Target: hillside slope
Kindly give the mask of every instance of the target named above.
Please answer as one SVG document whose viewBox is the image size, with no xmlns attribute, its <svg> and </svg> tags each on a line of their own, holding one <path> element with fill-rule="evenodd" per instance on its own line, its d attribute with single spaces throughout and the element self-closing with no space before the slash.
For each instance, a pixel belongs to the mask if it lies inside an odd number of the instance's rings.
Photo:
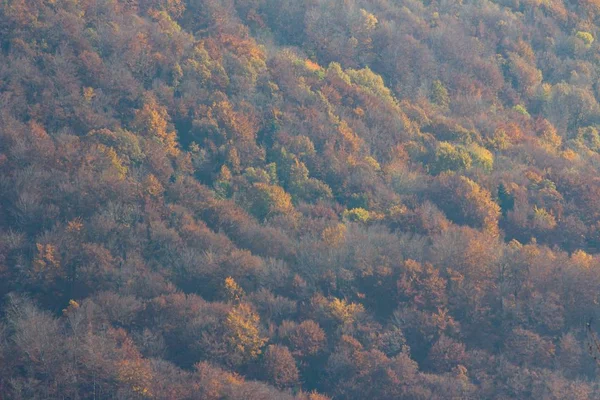
<svg viewBox="0 0 600 400">
<path fill-rule="evenodd" d="M 599 399 L 594 320 L 600 318 L 600 59 L 600 2 L 557 0 L 444 1 L 388 0 L 4 0 L 0 6 L 0 392 L 10 399 L 363 399 Z"/>
</svg>

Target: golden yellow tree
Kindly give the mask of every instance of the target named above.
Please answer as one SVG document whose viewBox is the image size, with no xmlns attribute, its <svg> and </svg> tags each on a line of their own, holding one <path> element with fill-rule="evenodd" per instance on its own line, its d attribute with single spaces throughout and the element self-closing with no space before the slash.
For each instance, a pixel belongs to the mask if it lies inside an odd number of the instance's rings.
<svg viewBox="0 0 600 400">
<path fill-rule="evenodd" d="M 260 318 L 247 304 L 243 303 L 233 308 L 227 315 L 225 323 L 225 339 L 228 349 L 227 358 L 227 362 L 232 365 L 240 365 L 257 358 L 262 352 L 262 348 L 268 339 L 261 337 L 259 326 Z"/>
<path fill-rule="evenodd" d="M 135 112 L 134 127 L 139 131 L 149 136 L 154 137 L 165 146 L 168 155 L 178 156 L 179 152 L 176 132 L 169 130 L 169 116 L 165 107 L 161 106 L 153 97 L 150 97 L 141 109 Z"/>
<path fill-rule="evenodd" d="M 226 300 L 232 302 L 239 303 L 245 295 L 244 291 L 237 283 L 232 277 L 226 277 L 224 284 L 224 289 Z"/>
<path fill-rule="evenodd" d="M 364 307 L 360 304 L 354 303 L 349 303 L 343 299 L 334 298 L 328 305 L 328 310 L 332 317 L 339 322 L 343 324 L 350 324 L 356 321 L 357 317 L 364 311 Z"/>
<path fill-rule="evenodd" d="M 289 214 L 293 212 L 294 208 L 291 197 L 284 189 L 279 186 L 260 183 L 255 183 L 249 191 L 250 209 L 253 214 L 261 220 L 277 214 Z"/>
</svg>

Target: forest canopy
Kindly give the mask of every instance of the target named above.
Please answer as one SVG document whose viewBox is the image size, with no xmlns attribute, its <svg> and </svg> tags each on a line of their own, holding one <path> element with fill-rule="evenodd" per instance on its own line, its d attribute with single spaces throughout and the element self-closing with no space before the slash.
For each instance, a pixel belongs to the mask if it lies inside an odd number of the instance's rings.
<svg viewBox="0 0 600 400">
<path fill-rule="evenodd" d="M 600 399 L 597 328 L 600 310 L 600 3 L 595 0 L 426 0 L 5 0 L 0 3 L 0 397 L 10 399 L 305 399 Z"/>
</svg>

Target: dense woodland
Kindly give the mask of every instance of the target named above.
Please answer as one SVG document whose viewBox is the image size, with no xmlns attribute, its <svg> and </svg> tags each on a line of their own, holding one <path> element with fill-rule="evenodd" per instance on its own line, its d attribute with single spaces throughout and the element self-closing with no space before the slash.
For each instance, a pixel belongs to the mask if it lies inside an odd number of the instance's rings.
<svg viewBox="0 0 600 400">
<path fill-rule="evenodd" d="M 0 399 L 269 399 L 312 400 L 341 399 L 600 399 L 595 333 L 600 326 L 600 84 L 600 0 L 2 0 L 0 8 Z"/>
</svg>

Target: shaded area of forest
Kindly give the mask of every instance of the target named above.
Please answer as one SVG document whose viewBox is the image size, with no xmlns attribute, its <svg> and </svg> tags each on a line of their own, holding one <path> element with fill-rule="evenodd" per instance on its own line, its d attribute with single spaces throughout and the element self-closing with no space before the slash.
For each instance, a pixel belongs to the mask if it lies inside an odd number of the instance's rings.
<svg viewBox="0 0 600 400">
<path fill-rule="evenodd" d="M 393 0 L 4 0 L 0 6 L 0 391 L 9 399 L 429 399 L 600 399 L 596 364 L 585 323 L 600 319 L 600 46 L 600 2 L 557 0 L 439 1 Z"/>
</svg>

